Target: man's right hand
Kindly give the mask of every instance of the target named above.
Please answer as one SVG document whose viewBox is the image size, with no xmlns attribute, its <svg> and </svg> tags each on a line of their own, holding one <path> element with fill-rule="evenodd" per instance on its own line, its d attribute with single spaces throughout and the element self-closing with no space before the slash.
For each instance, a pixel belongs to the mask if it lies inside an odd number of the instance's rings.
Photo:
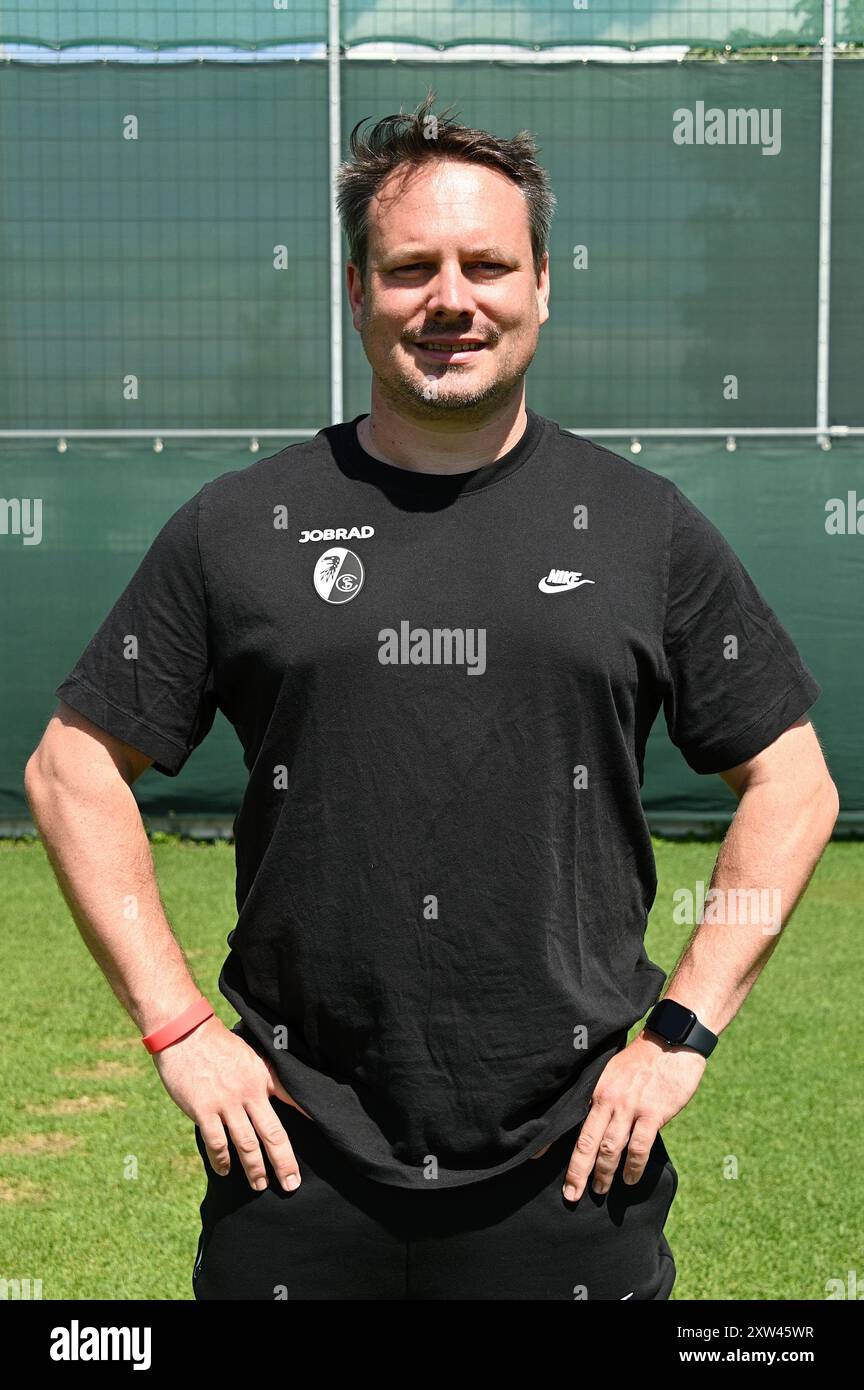
<svg viewBox="0 0 864 1390">
<path fill-rule="evenodd" d="M 185 1037 L 152 1055 L 163 1085 L 179 1108 L 198 1125 L 212 1168 L 223 1177 L 230 1171 L 230 1154 L 226 1134 L 228 1130 L 251 1186 L 262 1191 L 269 1185 L 259 1142 L 260 1137 L 283 1189 L 291 1191 L 300 1184 L 299 1165 L 286 1132 L 268 1098 L 273 1095 L 311 1117 L 283 1088 L 268 1062 L 214 1015 Z"/>
</svg>

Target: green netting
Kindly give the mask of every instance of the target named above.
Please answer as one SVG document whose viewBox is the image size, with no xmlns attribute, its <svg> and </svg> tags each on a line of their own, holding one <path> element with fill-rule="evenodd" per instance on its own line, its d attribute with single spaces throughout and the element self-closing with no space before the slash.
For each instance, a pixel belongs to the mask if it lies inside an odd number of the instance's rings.
<svg viewBox="0 0 864 1390">
<path fill-rule="evenodd" d="M 204 43 L 252 45 L 326 40 L 328 24 L 328 0 L 281 0 L 268 0 L 264 5 L 244 4 L 234 0 L 88 0 L 60 4 L 60 0 L 0 0 L 0 40 L 25 40 L 58 46 L 85 43 L 133 43 L 158 48 Z"/>
<path fill-rule="evenodd" d="M 524 126 L 535 132 L 558 199 L 551 246 L 552 304 L 535 362 L 533 391 L 540 410 L 579 427 L 649 426 L 812 425 L 815 419 L 820 81 L 818 65 L 790 61 L 739 66 L 592 64 L 545 68 L 532 65 L 388 63 L 346 64 L 343 77 L 344 130 L 365 114 L 411 109 L 430 84 L 443 103 L 456 100 L 461 121 L 509 134 Z M 779 154 L 763 155 L 759 146 L 675 144 L 672 137 L 674 112 L 712 109 L 781 109 Z M 357 414 L 368 397 L 368 364 L 345 317 L 347 414 Z M 574 250 L 587 247 L 588 268 L 574 269 Z M 737 400 L 725 397 L 728 376 L 737 377 Z"/>
<path fill-rule="evenodd" d="M 864 424 L 864 351 L 862 347 L 862 326 L 864 322 L 864 238 L 861 233 L 864 226 L 864 104 L 862 86 L 864 71 L 855 64 L 840 63 L 835 66 L 834 83 L 830 356 L 830 420 L 832 424 Z"/>
<path fill-rule="evenodd" d="M 24 765 L 54 707 L 53 690 L 72 665 L 124 585 L 160 526 L 206 479 L 251 462 L 249 452 L 227 441 L 189 445 L 171 440 L 159 455 L 144 442 L 73 441 L 64 456 L 40 442 L 0 443 L 0 493 L 5 497 L 43 498 L 42 541 L 28 546 L 17 536 L 4 536 L 0 545 L 0 590 L 5 598 L 0 673 L 0 818 L 28 819 L 21 779 Z M 845 500 L 864 475 L 864 444 L 841 440 L 827 455 L 808 444 L 741 442 L 735 454 L 716 443 L 647 444 L 637 461 L 672 478 L 722 530 L 790 631 L 825 691 L 813 715 L 842 798 L 844 823 L 864 820 L 864 667 L 860 653 L 860 615 L 864 557 L 861 535 L 827 535 L 825 503 L 834 496 Z M 219 715 L 212 731 L 175 780 L 149 770 L 135 786 L 143 810 L 150 815 L 234 817 L 246 779 L 235 733 Z M 668 740 L 661 715 L 650 740 L 644 801 L 649 814 L 672 821 L 728 815 L 734 805 L 719 778 L 694 775 Z M 281 446 L 270 440 L 267 454 Z"/>
<path fill-rule="evenodd" d="M 656 0 L 538 0 L 534 3 L 497 3 L 493 0 L 473 0 L 445 7 L 432 3 L 403 5 L 400 0 L 371 4 L 364 0 L 343 0 L 343 36 L 351 43 L 385 38 L 443 44 L 462 42 L 513 42 L 545 45 L 684 43 L 693 46 L 715 46 L 727 44 L 735 48 L 766 42 L 816 44 L 821 33 L 822 1 L 769 0 L 765 3 L 714 3 L 710 0 L 686 0 L 682 5 Z"/>
<path fill-rule="evenodd" d="M 0 428 L 317 428 L 329 415 L 329 304 L 326 67 L 321 63 L 213 67 L 11 66 L 0 85 Z M 414 106 L 432 84 L 442 102 L 455 100 L 460 119 L 508 134 L 526 125 L 536 133 L 559 200 L 551 244 L 552 308 L 534 367 L 537 407 L 581 427 L 808 426 L 815 421 L 820 65 L 790 61 L 729 66 L 428 64 L 346 63 L 343 69 L 343 150 L 356 120 Z M 843 396 L 831 415 L 836 424 L 861 424 L 859 313 L 853 308 L 861 285 L 860 171 L 845 179 L 837 166 L 835 238 L 844 259 L 833 275 L 834 354 Z M 781 111 L 779 153 L 765 156 L 760 145 L 677 145 L 672 138 L 675 111 Z M 345 309 L 346 411 L 357 414 L 368 398 L 368 365 Z M 854 71 L 837 72 L 838 103 L 851 119 L 837 137 L 846 165 L 854 164 Z M 128 115 L 138 121 L 138 140 L 123 138 Z M 577 247 L 586 247 L 587 267 L 573 268 Z"/>
<path fill-rule="evenodd" d="M 693 45 L 816 44 L 822 32 L 822 0 L 741 0 L 737 3 L 688 0 L 680 4 L 650 0 L 468 0 L 451 4 L 385 2 L 342 0 L 341 33 L 344 44 L 386 39 L 448 45 L 461 42 L 514 42 L 541 45 L 604 43 L 640 45 L 673 42 Z M 19 38 L 50 44 L 126 41 L 161 47 L 192 43 L 267 44 L 326 39 L 327 0 L 285 0 L 281 7 L 242 5 L 233 0 L 118 0 L 62 5 L 56 0 L 22 0 L 0 5 L 0 36 L 8 40 Z M 861 0 L 841 0 L 837 20 L 837 38 L 861 38 L 864 32 Z"/>
<path fill-rule="evenodd" d="M 864 0 L 840 0 L 836 6 L 835 31 L 835 42 L 864 42 Z"/>
<path fill-rule="evenodd" d="M 0 819 L 30 819 L 22 785 L 23 767 L 56 703 L 52 693 L 119 595 L 164 521 L 208 479 L 254 460 L 236 442 L 186 447 L 170 442 L 160 454 L 144 441 L 117 444 L 75 441 L 64 456 L 43 442 L 0 443 L 0 497 L 42 499 L 40 544 L 26 544 L 20 536 L 0 535 L 0 591 L 4 596 L 4 618 L 0 628 Z M 173 785 L 150 770 L 136 787 L 142 807 L 232 816 L 244 770 L 239 745 L 231 728 L 220 715 L 216 726 Z M 276 441 L 268 454 L 283 446 Z"/>
<path fill-rule="evenodd" d="M 329 410 L 329 303 L 326 67 L 321 63 L 241 67 L 15 66 L 0 79 L 0 428 L 318 427 Z M 137 139 L 123 138 L 131 116 L 137 121 Z"/>
</svg>

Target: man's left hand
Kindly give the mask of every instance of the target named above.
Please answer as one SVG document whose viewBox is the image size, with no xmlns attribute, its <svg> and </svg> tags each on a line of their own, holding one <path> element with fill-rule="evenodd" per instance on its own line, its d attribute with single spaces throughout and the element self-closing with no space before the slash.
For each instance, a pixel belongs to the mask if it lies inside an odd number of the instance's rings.
<svg viewBox="0 0 864 1390">
<path fill-rule="evenodd" d="M 659 1130 L 689 1102 L 698 1087 L 708 1059 L 688 1047 L 673 1047 L 651 1034 L 641 1034 L 608 1062 L 594 1089 L 591 1109 L 582 1126 L 565 1175 L 564 1195 L 570 1202 L 580 1199 L 593 1169 L 594 1173 L 593 1191 L 600 1194 L 608 1191 L 625 1147 L 628 1151 L 622 1179 L 630 1185 L 639 1182 Z"/>
</svg>

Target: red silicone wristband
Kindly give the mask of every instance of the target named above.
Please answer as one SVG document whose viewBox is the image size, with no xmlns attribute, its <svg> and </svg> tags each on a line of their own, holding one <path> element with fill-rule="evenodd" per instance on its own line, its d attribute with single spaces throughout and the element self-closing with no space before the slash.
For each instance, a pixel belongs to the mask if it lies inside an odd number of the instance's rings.
<svg viewBox="0 0 864 1390">
<path fill-rule="evenodd" d="M 216 1012 L 207 999 L 202 995 L 199 999 L 176 1018 L 142 1038 L 143 1044 L 152 1055 L 185 1035 Z"/>
</svg>

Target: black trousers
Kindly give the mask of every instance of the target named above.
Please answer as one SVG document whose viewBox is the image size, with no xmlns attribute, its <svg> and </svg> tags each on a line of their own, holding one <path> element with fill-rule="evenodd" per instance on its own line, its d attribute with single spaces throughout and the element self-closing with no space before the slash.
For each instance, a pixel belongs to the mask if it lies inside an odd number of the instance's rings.
<svg viewBox="0 0 864 1390">
<path fill-rule="evenodd" d="M 224 1178 L 213 1172 L 197 1125 L 194 1135 L 207 1177 L 192 1284 L 196 1299 L 334 1300 L 407 1299 L 490 1300 L 668 1300 L 677 1273 L 663 1229 L 679 1180 L 659 1133 L 639 1183 L 627 1186 L 623 1180 L 624 1154 L 608 1192 L 598 1197 L 589 1183 L 578 1203 L 568 1203 L 561 1189 L 580 1125 L 560 1137 L 540 1159 L 530 1159 L 505 1174 L 460 1188 L 426 1191 L 390 1187 L 363 1176 L 297 1108 L 271 1098 L 298 1158 L 302 1182 L 292 1194 L 281 1189 L 265 1152 L 269 1189 L 253 1192 L 229 1136 L 231 1171 Z"/>
</svg>

